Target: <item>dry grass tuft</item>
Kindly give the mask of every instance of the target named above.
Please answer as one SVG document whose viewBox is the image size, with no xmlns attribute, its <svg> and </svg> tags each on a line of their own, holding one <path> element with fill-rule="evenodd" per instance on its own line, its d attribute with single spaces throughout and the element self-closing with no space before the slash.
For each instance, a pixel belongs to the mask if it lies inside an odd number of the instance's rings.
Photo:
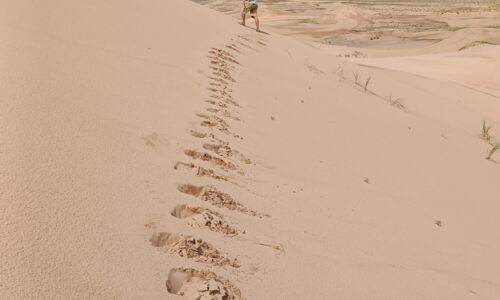
<svg viewBox="0 0 500 300">
<path fill-rule="evenodd" d="M 400 98 L 397 98 L 393 97 L 392 91 L 388 96 L 387 100 L 391 105 L 401 110 L 406 111 L 406 106 L 402 103 Z"/>
<path fill-rule="evenodd" d="M 359 85 L 359 78 L 360 74 L 359 71 L 353 71 L 354 83 L 357 85 Z"/>
<path fill-rule="evenodd" d="M 370 82 L 372 77 L 370 76 L 372 75 L 368 76 L 366 80 L 365 81 L 364 85 L 363 86 L 365 92 L 368 90 L 368 86 Z"/>
<path fill-rule="evenodd" d="M 487 143 L 492 144 L 492 136 L 490 135 L 490 131 L 492 128 L 492 126 L 486 124 L 486 121 L 483 121 L 482 130 L 480 137 L 482 139 L 486 141 Z"/>
<path fill-rule="evenodd" d="M 486 157 L 487 160 L 492 160 L 492 157 L 495 152 L 500 148 L 500 144 L 495 144 L 491 150 L 489 151 L 487 156 Z"/>
<path fill-rule="evenodd" d="M 492 147 L 488 152 L 486 157 L 484 157 L 488 160 L 493 161 L 492 157 L 496 151 L 500 149 L 500 144 L 495 138 L 495 137 L 490 134 L 490 130 L 492 129 L 492 126 L 487 124 L 486 121 L 483 121 L 481 133 L 479 136 L 482 140 L 486 141 L 488 144 L 492 146 Z"/>
</svg>

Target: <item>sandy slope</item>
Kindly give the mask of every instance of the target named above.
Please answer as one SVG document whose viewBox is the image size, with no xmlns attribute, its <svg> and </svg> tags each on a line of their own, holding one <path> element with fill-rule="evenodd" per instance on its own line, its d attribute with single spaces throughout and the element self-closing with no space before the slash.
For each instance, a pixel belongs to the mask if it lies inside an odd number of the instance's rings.
<svg viewBox="0 0 500 300">
<path fill-rule="evenodd" d="M 443 80 L 451 80 L 464 85 L 472 87 L 497 96 L 500 102 L 500 46 L 482 46 L 458 52 L 450 52 L 435 54 L 431 54 L 373 59 L 360 59 L 357 63 L 393 69 Z"/>
<path fill-rule="evenodd" d="M 60 1 L 53 0 L 36 3 L 29 1 L 5 1 L 0 4 L 0 76 L 2 109 L 0 115 L 2 181 L 0 211 L 0 299 L 182 299 L 172 293 L 185 293 L 188 299 L 203 295 L 258 299 L 497 299 L 500 294 L 500 241 L 498 188 L 500 165 L 484 158 L 491 146 L 478 138 L 484 118 L 494 126 L 490 133 L 500 138 L 500 105 L 496 97 L 451 82 L 372 67 L 356 66 L 331 57 L 331 53 L 276 35 L 259 34 L 235 24 L 235 20 L 184 0 L 158 1 Z M 372 76 L 366 92 L 353 82 L 356 73 L 360 84 Z M 190 283 L 183 283 L 188 273 L 194 276 Z"/>
</svg>

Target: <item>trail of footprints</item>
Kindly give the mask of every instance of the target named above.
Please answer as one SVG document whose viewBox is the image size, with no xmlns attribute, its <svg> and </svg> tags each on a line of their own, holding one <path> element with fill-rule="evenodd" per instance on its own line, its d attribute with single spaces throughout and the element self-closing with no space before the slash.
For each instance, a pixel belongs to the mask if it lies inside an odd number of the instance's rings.
<svg viewBox="0 0 500 300">
<path fill-rule="evenodd" d="M 202 150 L 187 149 L 183 152 L 192 162 L 177 161 L 173 169 L 197 176 L 205 177 L 209 180 L 233 182 L 234 176 L 245 176 L 242 165 L 249 165 L 253 162 L 240 152 L 232 148 L 229 142 L 218 138 L 213 132 L 217 132 L 236 139 L 244 138 L 230 130 L 229 120 L 240 121 L 237 109 L 241 106 L 233 99 L 231 85 L 236 82 L 232 73 L 240 64 L 231 52 L 241 53 L 236 43 L 226 45 L 227 50 L 213 47 L 208 56 L 212 73 L 209 77 L 208 98 L 206 102 L 211 106 L 206 109 L 208 114 L 203 113 L 197 114 L 201 126 L 206 132 L 191 130 L 191 136 L 203 140 Z M 175 268 L 170 271 L 166 284 L 167 291 L 172 294 L 181 295 L 189 299 L 221 300 L 244 299 L 239 289 L 231 282 L 206 269 L 198 270 L 191 268 Z M 222 251 L 210 243 L 200 238 L 166 231 L 155 231 L 149 240 L 152 246 L 168 253 L 212 267 L 226 267 L 236 270 L 240 267 L 240 262 L 229 254 Z M 209 208 L 179 204 L 171 209 L 171 216 L 184 221 L 190 226 L 197 229 L 206 229 L 229 238 L 247 233 L 237 228 L 226 220 L 223 214 Z M 210 206 L 260 218 L 270 216 L 248 208 L 228 194 L 211 185 L 198 186 L 188 183 L 177 186 L 179 192 L 197 199 Z M 196 164 L 200 162 L 215 168 L 215 170 Z M 260 40 L 256 40 L 257 45 L 266 45 Z M 251 39 L 240 36 L 238 37 L 247 41 Z"/>
</svg>

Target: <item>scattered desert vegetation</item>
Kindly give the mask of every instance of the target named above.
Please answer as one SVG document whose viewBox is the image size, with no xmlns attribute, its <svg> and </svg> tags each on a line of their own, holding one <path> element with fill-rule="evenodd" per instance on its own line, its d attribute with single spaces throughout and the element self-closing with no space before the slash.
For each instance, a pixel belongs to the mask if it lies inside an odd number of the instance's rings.
<svg viewBox="0 0 500 300">
<path fill-rule="evenodd" d="M 494 145 L 492 149 L 488 152 L 488 154 L 486 158 L 488 160 L 492 160 L 492 157 L 495 152 L 500 148 L 500 144 L 495 144 L 497 145 Z"/>
<path fill-rule="evenodd" d="M 405 105 L 401 102 L 401 98 L 395 97 L 393 96 L 392 91 L 387 98 L 387 101 L 393 106 L 401 110 L 406 111 L 406 109 Z"/>
<path fill-rule="evenodd" d="M 371 75 L 369 75 L 365 80 L 364 85 L 363 83 L 363 87 L 365 91 L 366 92 L 368 88 L 368 86 L 371 80 Z"/>
<path fill-rule="evenodd" d="M 359 71 L 353 71 L 354 83 L 357 85 L 359 85 L 359 78 L 360 74 Z"/>
<path fill-rule="evenodd" d="M 487 125 L 486 121 L 483 121 L 482 130 L 480 137 L 482 139 L 486 141 L 487 143 L 491 143 L 492 137 L 490 134 L 490 131 L 492 127 L 491 125 Z"/>
<path fill-rule="evenodd" d="M 352 71 L 353 77 L 352 83 L 357 87 L 361 87 L 364 92 L 371 94 L 376 97 L 383 99 L 396 108 L 403 111 L 406 111 L 406 106 L 402 103 L 402 99 L 398 97 L 393 97 L 392 90 L 386 98 L 376 93 L 369 89 L 369 86 L 372 81 L 372 76 L 368 75 L 364 80 L 361 79 L 362 75 L 357 69 L 356 71 Z M 333 73 L 337 75 L 340 81 L 346 80 L 351 81 L 349 79 L 344 76 L 345 68 L 345 63 L 337 67 Z"/>
<path fill-rule="evenodd" d="M 490 131 L 492 128 L 492 126 L 487 124 L 484 120 L 483 123 L 481 133 L 479 137 L 490 145 L 492 148 L 488 150 L 487 154 L 486 159 L 492 161 L 492 157 L 495 153 L 500 147 L 500 143 L 496 140 L 494 136 L 491 135 Z"/>
</svg>

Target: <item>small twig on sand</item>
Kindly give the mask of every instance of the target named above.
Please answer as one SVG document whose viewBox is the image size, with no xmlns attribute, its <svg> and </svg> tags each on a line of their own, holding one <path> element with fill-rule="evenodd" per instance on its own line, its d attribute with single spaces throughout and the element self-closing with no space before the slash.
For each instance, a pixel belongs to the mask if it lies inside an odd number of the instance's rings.
<svg viewBox="0 0 500 300">
<path fill-rule="evenodd" d="M 257 243 L 255 244 L 267 247 L 270 247 L 281 252 L 282 254 L 286 255 L 286 252 L 283 245 L 282 244 L 276 245 L 269 244 L 263 243 Z"/>
</svg>

